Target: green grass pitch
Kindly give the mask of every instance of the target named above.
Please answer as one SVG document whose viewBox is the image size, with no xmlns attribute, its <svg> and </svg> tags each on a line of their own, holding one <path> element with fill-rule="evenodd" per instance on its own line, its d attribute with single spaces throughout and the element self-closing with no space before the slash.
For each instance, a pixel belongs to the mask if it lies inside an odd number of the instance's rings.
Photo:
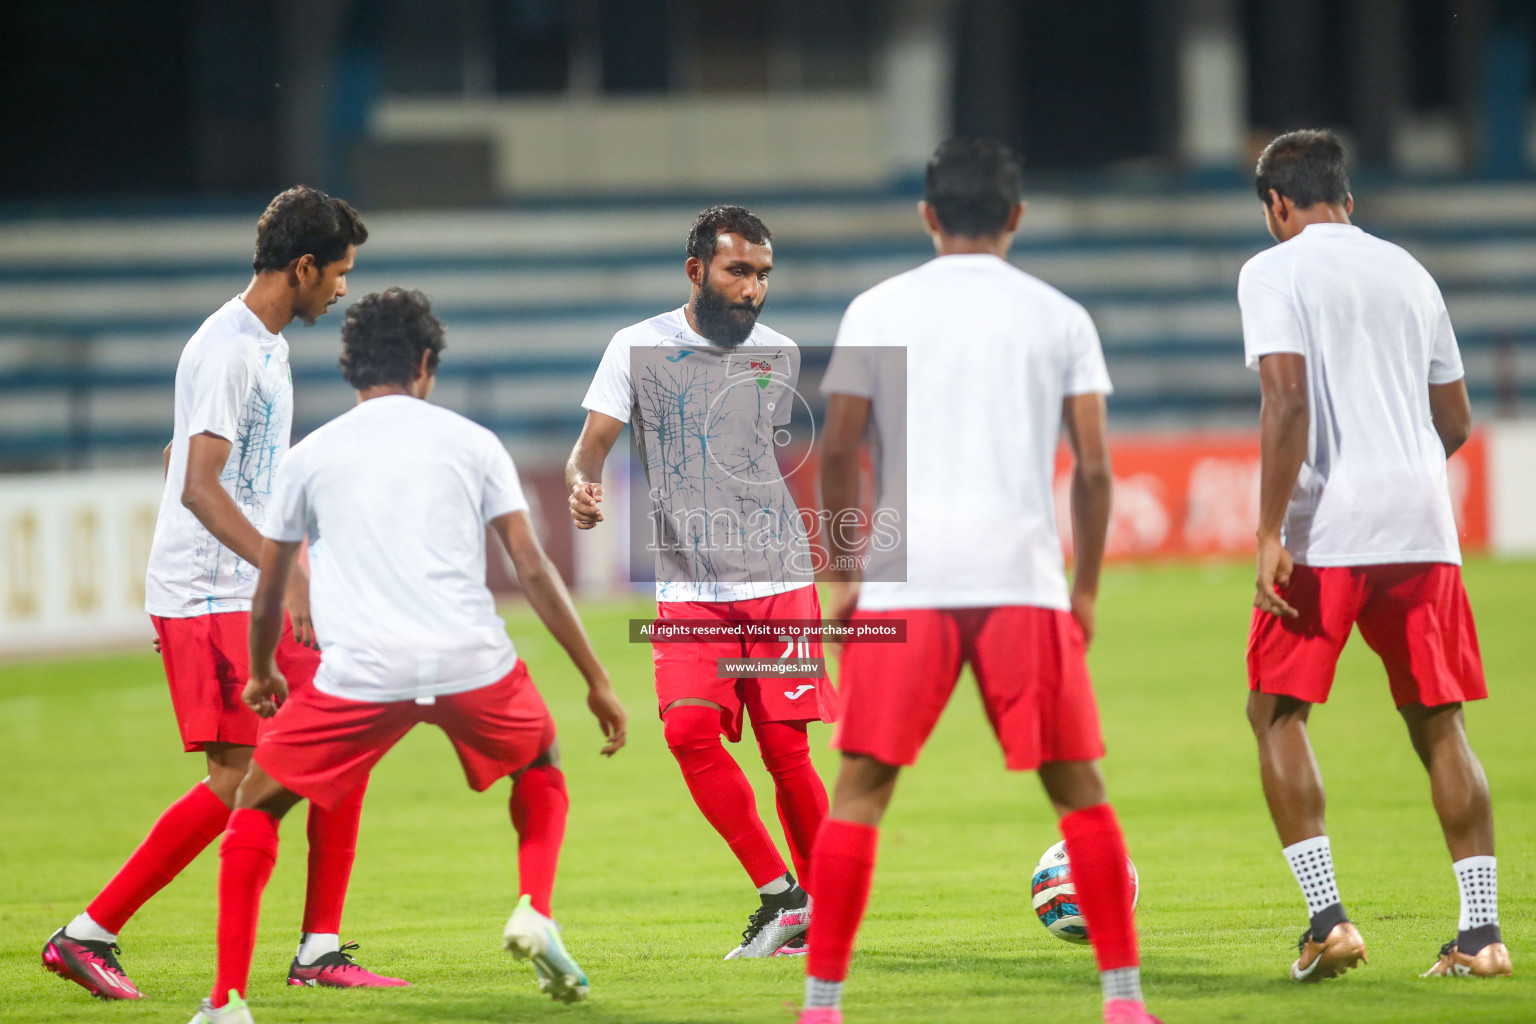
<svg viewBox="0 0 1536 1024">
<path fill-rule="evenodd" d="M 1417 979 L 1454 929 L 1458 897 L 1422 775 L 1393 709 L 1379 664 L 1357 638 L 1345 654 L 1333 701 L 1314 716 L 1313 737 L 1330 787 L 1330 825 L 1342 892 L 1371 949 L 1370 966 L 1315 987 L 1285 980 L 1305 913 L 1264 809 L 1242 703 L 1250 571 L 1228 565 L 1113 569 L 1104 581 L 1099 639 L 1091 655 L 1109 746 L 1106 774 L 1141 877 L 1140 924 L 1148 1000 L 1166 1022 L 1479 1022 L 1536 1020 L 1536 990 L 1524 976 L 1492 982 Z M 791 1022 L 801 993 L 803 961 L 722 962 L 756 901 L 747 879 L 690 802 L 654 716 L 648 647 L 626 643 L 625 619 L 649 613 L 645 603 L 587 605 L 587 621 L 633 717 L 630 746 L 610 763 L 595 756 L 600 743 L 572 670 L 529 613 L 514 611 L 509 625 L 558 721 L 573 803 L 556 904 L 571 949 L 591 975 L 594 995 L 585 1006 L 560 1007 L 536 995 L 529 966 L 509 962 L 498 946 L 500 929 L 514 902 L 516 861 L 505 784 L 480 797 L 467 791 L 448 744 L 432 729 L 417 729 L 376 771 L 367 803 L 343 938 L 361 940 L 363 964 L 413 980 L 412 989 L 354 992 L 286 988 L 283 981 L 298 929 L 304 869 L 303 811 L 289 815 L 277 870 L 266 898 L 249 999 L 259 1022 L 584 1021 L 590 1023 Z M 212 981 L 216 857 L 211 850 L 140 913 L 123 934 L 126 967 L 150 998 L 136 1004 L 99 1004 L 38 965 L 45 936 L 80 910 L 141 837 L 155 816 L 199 776 L 197 759 L 181 755 L 157 657 L 142 653 L 0 666 L 0 1021 L 186 1021 Z M 849 1022 L 1097 1021 L 1099 996 L 1090 951 L 1054 940 L 1032 917 L 1027 886 L 1036 857 L 1059 836 L 1034 778 L 1005 774 L 972 689 L 963 684 L 918 767 L 905 775 L 882 835 L 879 871 L 844 1004 Z M 1494 699 L 1469 709 L 1469 731 L 1492 780 L 1499 834 L 1503 926 L 1519 975 L 1536 969 L 1536 769 L 1530 732 L 1536 719 L 1536 563 L 1476 561 L 1466 569 Z M 749 743 L 736 751 L 758 785 L 764 817 L 778 834 L 766 777 Z M 829 782 L 836 767 L 821 726 L 812 734 L 818 764 Z"/>
</svg>

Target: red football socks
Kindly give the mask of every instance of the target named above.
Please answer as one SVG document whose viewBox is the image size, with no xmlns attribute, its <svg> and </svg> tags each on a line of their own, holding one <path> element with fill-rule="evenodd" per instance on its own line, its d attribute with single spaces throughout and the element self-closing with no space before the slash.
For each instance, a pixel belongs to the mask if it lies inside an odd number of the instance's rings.
<svg viewBox="0 0 1536 1024">
<path fill-rule="evenodd" d="M 551 900 L 560 851 L 565 831 L 569 802 L 564 776 L 557 766 L 543 765 L 525 770 L 514 779 L 510 803 L 511 820 L 518 835 L 519 889 L 530 897 L 533 909 L 546 916 L 552 916 Z"/>
<path fill-rule="evenodd" d="M 1132 907 L 1133 891 L 1123 835 L 1110 804 L 1101 804 L 1066 814 L 1060 820 L 1060 829 L 1066 842 L 1071 876 L 1100 971 L 1139 966 L 1139 960 Z"/>
<path fill-rule="evenodd" d="M 787 873 L 787 867 L 757 813 L 755 795 L 744 773 L 719 740 L 720 712 L 715 708 L 697 705 L 683 705 L 670 708 L 664 716 L 664 733 L 669 747 L 678 761 L 692 797 L 707 820 L 726 841 L 750 877 L 754 886 L 760 887 Z"/>
<path fill-rule="evenodd" d="M 338 934 L 355 855 L 362 805 L 367 785 L 365 781 L 332 808 L 326 809 L 311 803 L 307 819 L 308 863 L 307 885 L 302 928 L 303 933 Z"/>
<path fill-rule="evenodd" d="M 876 827 L 828 817 L 822 825 L 815 844 L 812 871 L 816 886 L 814 912 L 807 941 L 808 952 L 807 975 L 824 981 L 843 982 L 846 978 L 856 935 L 867 905 L 875 863 L 879 831 Z"/>
<path fill-rule="evenodd" d="M 87 908 L 90 917 L 106 931 L 118 933 L 141 906 L 174 878 L 223 831 L 230 814 L 229 808 L 204 783 L 199 783 L 166 809 L 126 863 Z"/>
<path fill-rule="evenodd" d="M 806 724 L 776 722 L 753 725 L 764 764 L 774 779 L 777 811 L 790 851 L 799 883 L 809 890 L 812 849 L 819 829 L 828 809 L 828 799 L 824 785 L 811 762 Z"/>
<path fill-rule="evenodd" d="M 272 873 L 278 849 L 278 819 L 258 809 L 239 809 L 230 814 L 227 832 L 221 846 L 221 869 L 219 879 L 219 911 L 217 929 L 217 974 L 211 997 L 214 1008 L 225 1006 L 231 989 L 243 997 L 246 991 L 255 942 L 261 895 Z"/>
</svg>

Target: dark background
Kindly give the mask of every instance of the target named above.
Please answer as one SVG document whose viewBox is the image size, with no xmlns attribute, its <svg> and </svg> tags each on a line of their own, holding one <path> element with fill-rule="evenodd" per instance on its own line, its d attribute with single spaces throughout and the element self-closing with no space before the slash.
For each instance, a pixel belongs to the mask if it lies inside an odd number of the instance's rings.
<svg viewBox="0 0 1536 1024">
<path fill-rule="evenodd" d="M 773 89 L 765 40 L 789 40 L 799 57 L 798 89 L 868 88 L 873 48 L 888 14 L 881 0 L 797 0 L 752 6 L 701 0 L 571 0 L 329 0 L 258 2 L 56 0 L 8 7 L 0 18 L 0 66 L 9 123 L 0 136 L 0 200 L 23 201 L 75 197 L 208 197 L 268 193 L 288 182 L 282 161 L 294 103 L 320 103 L 337 153 L 327 173 L 340 176 L 346 147 L 363 132 L 368 101 L 379 94 L 559 93 L 571 86 L 580 41 L 595 58 L 596 88 L 606 94 Z M 1236 6 L 1248 70 L 1248 122 L 1255 133 L 1323 123 L 1351 131 L 1362 166 L 1387 164 L 1390 126 L 1380 114 L 1384 93 L 1411 112 L 1446 111 L 1470 126 L 1463 171 L 1483 175 L 1525 171 L 1475 137 L 1477 124 L 1490 116 L 1489 87 L 1532 96 L 1535 4 L 1506 0 L 1239 0 Z M 1014 142 L 1033 169 L 1072 171 L 1123 166 L 1174 171 L 1172 0 L 1075 0 L 1071 3 L 957 0 L 947 13 L 955 34 L 953 127 Z M 688 38 L 702 55 L 687 83 L 679 81 L 679 40 Z"/>
</svg>

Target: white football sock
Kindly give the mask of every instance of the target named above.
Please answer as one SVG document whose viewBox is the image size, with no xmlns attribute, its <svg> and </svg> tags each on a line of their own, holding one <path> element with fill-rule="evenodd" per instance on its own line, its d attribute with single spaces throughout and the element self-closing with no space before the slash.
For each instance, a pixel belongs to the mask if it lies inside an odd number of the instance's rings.
<svg viewBox="0 0 1536 1024">
<path fill-rule="evenodd" d="M 312 965 L 319 957 L 329 953 L 338 952 L 340 948 L 339 935 L 331 933 L 303 933 L 296 957 L 300 965 Z"/>
<path fill-rule="evenodd" d="M 1317 836 L 1284 848 L 1283 852 L 1305 897 L 1309 917 L 1341 901 L 1334 873 L 1330 843 L 1327 836 Z"/>
<path fill-rule="evenodd" d="M 807 975 L 806 980 L 804 1008 L 810 1009 L 821 1008 L 840 1008 L 844 983 L 824 980 Z"/>
<path fill-rule="evenodd" d="M 1454 862 L 1453 866 L 1457 879 L 1461 899 L 1458 929 L 1464 931 L 1488 925 L 1498 925 L 1496 856 L 1474 856 Z"/>
<path fill-rule="evenodd" d="M 758 888 L 758 892 L 762 895 L 778 895 L 789 891 L 794 884 L 791 875 L 787 872 L 783 875 Z"/>
<path fill-rule="evenodd" d="M 1113 999 L 1132 1000 L 1139 1003 L 1144 1001 L 1142 993 L 1139 967 L 1129 967 L 1100 971 L 1100 977 L 1103 997 L 1106 1002 Z"/>
<path fill-rule="evenodd" d="M 78 940 L 115 943 L 117 939 L 116 934 L 109 932 L 92 919 L 88 913 L 82 912 L 65 927 L 65 935 Z"/>
</svg>

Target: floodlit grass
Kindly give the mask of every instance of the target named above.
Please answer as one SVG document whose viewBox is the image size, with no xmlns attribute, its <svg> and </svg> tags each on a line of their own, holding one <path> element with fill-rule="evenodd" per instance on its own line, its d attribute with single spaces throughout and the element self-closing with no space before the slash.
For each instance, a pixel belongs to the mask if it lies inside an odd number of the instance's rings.
<svg viewBox="0 0 1536 1024">
<path fill-rule="evenodd" d="M 1330 787 L 1330 825 L 1342 892 L 1371 949 L 1370 965 L 1337 981 L 1302 987 L 1284 978 L 1306 915 L 1264 809 L 1243 708 L 1249 571 L 1228 565 L 1116 569 L 1105 578 L 1099 639 L 1091 655 L 1110 750 L 1105 769 L 1142 881 L 1140 921 L 1148 999 L 1168 1023 L 1221 1021 L 1476 1022 L 1536 1020 L 1536 991 L 1524 977 L 1490 983 L 1416 978 L 1454 931 L 1458 896 L 1424 781 L 1372 654 L 1356 639 L 1346 653 L 1332 702 L 1313 716 L 1313 737 Z M 588 605 L 587 620 L 633 717 L 630 746 L 608 763 L 573 672 L 525 609 L 510 613 L 510 629 L 559 722 L 573 808 L 555 903 L 571 949 L 593 979 L 593 997 L 584 1007 L 559 1007 L 536 995 L 530 970 L 499 951 L 499 931 L 514 902 L 516 865 L 505 783 L 484 796 L 468 792 L 447 742 L 431 729 L 416 730 L 377 769 L 368 798 L 343 939 L 362 941 L 361 963 L 414 981 L 412 989 L 353 992 L 286 988 L 304 887 L 303 813 L 291 814 L 263 916 L 250 997 L 258 1021 L 428 1022 L 792 1022 L 804 961 L 722 962 L 756 901 L 748 881 L 690 802 L 654 716 L 648 648 L 626 643 L 625 619 L 650 613 L 638 603 Z M 139 913 L 123 934 L 124 962 L 149 999 L 104 1006 L 41 970 L 37 955 L 48 933 L 77 913 L 133 848 L 158 813 L 199 777 L 199 759 L 181 755 L 159 664 L 146 643 L 143 653 L 0 666 L 0 1021 L 185 1021 L 212 982 L 216 856 L 210 851 Z M 1090 952 L 1050 938 L 1029 911 L 1028 873 L 1058 832 L 1033 777 L 1005 775 L 973 691 L 963 686 L 918 767 L 905 775 L 882 836 L 879 872 L 844 1005 L 852 1022 L 1098 1020 L 1098 992 Z M 1500 842 L 1503 926 L 1519 974 L 1536 968 L 1536 774 L 1529 734 L 1536 717 L 1536 564 L 1481 562 L 1466 568 L 1494 699 L 1469 709 L 1469 730 L 1493 784 Z M 737 751 L 757 784 L 765 820 L 775 823 L 769 787 L 750 741 Z M 813 732 L 817 761 L 829 783 L 836 764 L 822 727 Z"/>
</svg>

